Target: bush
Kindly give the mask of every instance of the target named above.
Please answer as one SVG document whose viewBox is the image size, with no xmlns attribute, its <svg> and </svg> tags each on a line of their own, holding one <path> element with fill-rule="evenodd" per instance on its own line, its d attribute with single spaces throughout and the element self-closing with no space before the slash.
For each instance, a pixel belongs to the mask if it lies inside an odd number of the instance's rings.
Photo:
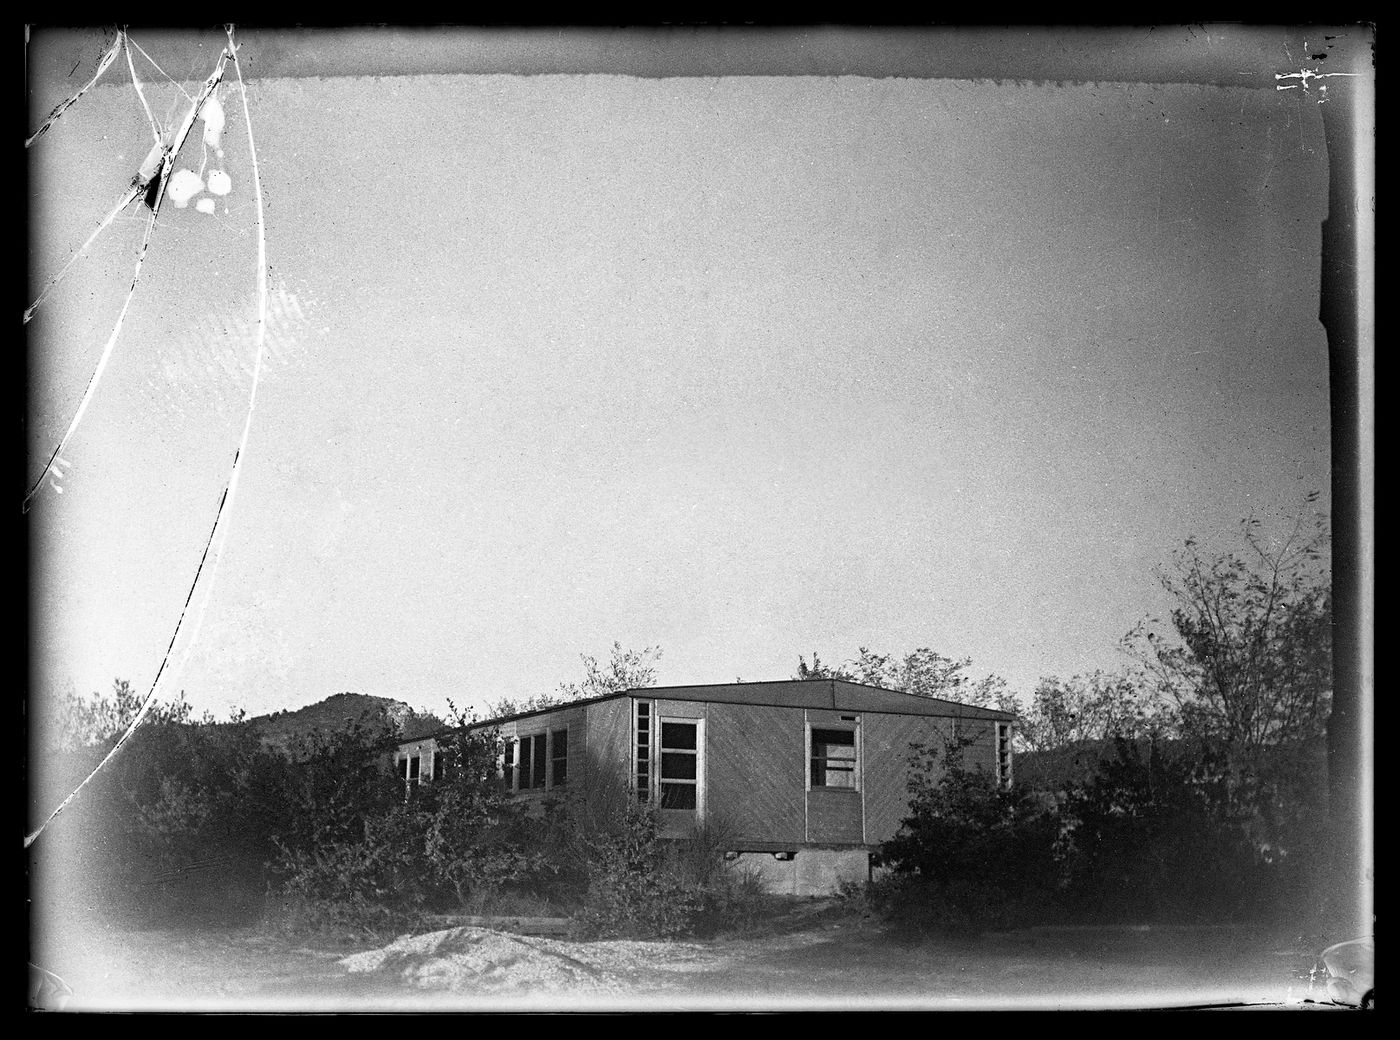
<svg viewBox="0 0 1400 1040">
<path fill-rule="evenodd" d="M 1121 740 L 1088 778 L 1072 782 L 1054 798 L 1022 788 L 1002 789 L 988 774 L 963 768 L 959 746 L 918 748 L 911 783 L 910 815 L 883 851 L 892 873 L 871 889 L 871 901 L 888 917 L 924 928 L 957 931 L 1022 926 L 1065 917 L 1108 923 L 1228 921 L 1262 921 L 1278 913 L 1296 915 L 1318 861 L 1318 813 L 1308 813 L 1311 792 L 1320 790 L 1306 749 L 1272 749 L 1271 756 L 1242 764 L 1210 744 L 1144 745 Z"/>
<path fill-rule="evenodd" d="M 655 938 L 674 935 L 687 931 L 703 906 L 694 885 L 687 885 L 659 835 L 656 814 L 649 806 L 632 804 L 626 808 L 614 831 L 586 839 L 588 858 L 588 884 L 585 904 L 575 918 L 582 934 L 591 937 Z"/>
<path fill-rule="evenodd" d="M 1301 884 L 1308 860 L 1305 830 L 1295 822 L 1287 830 L 1289 847 L 1278 845 L 1280 829 L 1270 824 L 1273 788 L 1253 772 L 1232 767 L 1222 749 L 1207 745 L 1181 746 L 1172 755 L 1153 744 L 1145 755 L 1139 746 L 1120 740 L 1115 757 L 1104 760 L 1095 776 L 1069 793 L 1062 810 L 1068 824 L 1061 852 L 1069 881 L 1066 900 L 1078 912 L 1106 920 L 1206 921 L 1259 919 L 1288 904 L 1289 884 Z"/>
<path fill-rule="evenodd" d="M 1034 794 L 1021 788 L 1003 788 L 987 770 L 966 768 L 963 758 L 965 743 L 949 742 L 943 745 L 916 744 L 911 755 L 910 812 L 897 835 L 883 846 L 882 857 L 891 869 L 891 877 L 875 887 L 871 901 L 887 913 L 923 927 L 959 930 L 1006 925 L 1042 915 L 1059 887 L 1059 869 L 1054 855 L 1059 822 Z"/>
<path fill-rule="evenodd" d="M 285 833 L 277 835 L 273 867 L 280 890 L 299 906 L 316 908 L 301 916 L 313 921 L 328 920 L 338 926 L 359 921 L 376 928 L 382 916 L 407 920 L 431 911 L 480 906 L 511 886 L 527 889 L 546 886 L 554 871 L 542 845 L 533 836 L 540 823 L 527 817 L 526 807 L 509 799 L 494 772 L 495 742 L 489 735 L 459 731 L 441 747 L 443 772 L 431 782 L 409 788 L 384 766 L 383 734 L 352 729 L 303 743 L 294 753 L 292 817 Z"/>
</svg>

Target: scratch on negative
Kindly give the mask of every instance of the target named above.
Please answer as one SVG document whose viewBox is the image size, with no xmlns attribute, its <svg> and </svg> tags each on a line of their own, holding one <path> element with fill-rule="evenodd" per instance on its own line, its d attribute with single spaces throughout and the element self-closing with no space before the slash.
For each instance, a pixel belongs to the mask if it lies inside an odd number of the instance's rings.
<svg viewBox="0 0 1400 1040">
<path fill-rule="evenodd" d="M 227 59 L 225 52 L 194 100 L 179 131 L 171 140 L 170 146 L 162 150 L 163 144 L 158 138 L 157 147 L 152 150 L 152 159 L 159 154 L 161 158 L 159 172 L 143 180 L 140 171 L 127 192 L 84 244 L 49 281 L 36 299 L 24 313 L 24 322 L 28 323 L 49 293 L 61 282 L 75 262 L 84 255 L 98 236 L 109 226 L 126 206 L 146 193 L 148 186 L 158 178 L 155 195 L 151 198 L 150 207 L 153 213 L 158 212 L 173 165 L 194 123 L 200 107 L 221 80 Z"/>
<path fill-rule="evenodd" d="M 48 295 L 61 281 L 75 262 L 87 254 L 93 243 L 102 232 L 115 220 L 126 207 L 142 195 L 143 190 L 140 186 L 133 184 L 79 249 L 73 254 L 56 275 L 53 276 L 35 300 L 24 312 L 23 322 L 27 324 Z"/>
<path fill-rule="evenodd" d="M 104 55 L 90 81 L 69 98 L 59 103 L 36 132 L 25 141 L 25 147 L 29 148 L 38 138 L 45 134 L 53 123 L 73 104 L 94 85 L 116 58 L 123 45 L 126 33 L 122 30 L 118 30 L 117 38 Z"/>
<path fill-rule="evenodd" d="M 1275 74 L 1275 80 L 1298 79 L 1300 83 L 1283 85 L 1278 83 L 1275 90 L 1297 89 L 1300 85 L 1306 92 L 1310 80 L 1342 77 L 1347 78 L 1357 78 L 1360 74 L 1354 73 L 1321 73 L 1315 69 L 1311 70 L 1304 68 L 1298 72 L 1292 73 Z"/>
<path fill-rule="evenodd" d="M 117 342 L 129 307 L 134 297 L 156 219 L 154 210 L 149 217 L 137 258 L 135 271 L 130 286 L 98 362 L 79 405 L 66 431 L 54 449 L 39 477 L 32 484 L 22 503 L 22 512 L 27 512 L 32 499 L 42 485 L 45 474 L 75 433 L 92 399 Z"/>
<path fill-rule="evenodd" d="M 152 113 L 133 62 L 130 47 L 126 45 L 123 49 L 126 58 L 133 84 L 147 116 L 156 145 L 162 145 L 161 131 Z"/>
<path fill-rule="evenodd" d="M 174 161 L 192 127 L 199 108 L 221 79 L 229 55 L 225 51 L 220 58 L 218 64 L 193 103 L 171 146 L 165 153 L 159 174 L 159 183 L 154 197 L 151 201 L 151 211 L 138 255 L 135 274 L 116 321 L 78 408 L 68 428 L 49 459 L 50 465 L 75 433 L 95 392 L 116 344 L 127 312 L 134 297 L 159 209 Z M 84 251 L 95 238 L 133 198 L 143 193 L 140 185 L 133 185 L 124 198 L 84 246 Z M 71 266 L 81 251 L 65 266 L 26 313 L 26 321 L 48 292 Z M 26 494 L 22 503 L 22 512 L 27 512 L 30 502 L 43 484 L 42 472 Z"/>
<path fill-rule="evenodd" d="M 227 486 L 227 501 L 220 504 L 221 513 L 234 498 L 250 432 L 260 380 L 264 366 L 268 305 L 268 294 L 264 211 L 260 177 L 245 86 L 233 38 L 233 26 L 227 26 L 226 31 L 238 79 L 253 173 L 258 235 L 258 273 L 257 284 L 259 304 L 255 358 L 245 422 Z M 177 663 L 176 674 L 182 670 L 196 642 L 214 586 L 222 553 L 227 541 L 226 526 L 214 546 L 214 561 L 196 617 L 194 627 Z M 216 516 L 214 531 L 218 531 L 220 517 Z"/>
<path fill-rule="evenodd" d="M 79 794 L 118 753 L 145 718 L 180 634 L 192 600 L 210 553 L 211 547 L 215 547 L 215 560 L 199 614 L 201 618 L 225 539 L 216 540 L 228 506 L 235 494 L 242 460 L 248 440 L 262 365 L 267 306 L 267 275 L 262 193 L 246 93 L 233 39 L 233 25 L 225 27 L 230 46 L 220 61 L 220 72 L 228 55 L 233 56 L 239 80 L 254 176 L 255 197 L 257 201 L 259 249 L 258 253 L 259 325 L 257 352 L 247 414 L 239 446 L 235 452 L 230 476 L 219 502 L 213 523 L 173 633 L 155 677 L 136 714 L 112 748 L 90 773 L 36 829 L 25 837 L 24 845 L 27 849 L 44 830 Z"/>
</svg>

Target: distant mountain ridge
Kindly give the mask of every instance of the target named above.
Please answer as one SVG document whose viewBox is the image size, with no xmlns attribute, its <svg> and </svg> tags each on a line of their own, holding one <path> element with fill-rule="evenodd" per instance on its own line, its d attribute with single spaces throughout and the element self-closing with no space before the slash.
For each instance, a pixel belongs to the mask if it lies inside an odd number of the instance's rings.
<svg viewBox="0 0 1400 1040">
<path fill-rule="evenodd" d="M 283 747 L 300 738 L 316 733 L 339 730 L 357 722 L 366 722 L 385 717 L 396 724 L 405 738 L 412 739 L 444 728 L 445 723 L 432 713 L 420 713 L 404 702 L 384 697 L 342 691 L 319 702 L 294 710 L 286 710 L 249 718 L 248 722 L 258 730 L 265 742 Z"/>
</svg>

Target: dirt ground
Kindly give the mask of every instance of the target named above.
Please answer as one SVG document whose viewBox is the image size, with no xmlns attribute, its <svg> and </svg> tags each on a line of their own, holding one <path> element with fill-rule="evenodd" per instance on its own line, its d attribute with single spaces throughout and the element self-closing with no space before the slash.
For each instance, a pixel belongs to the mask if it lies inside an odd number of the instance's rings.
<svg viewBox="0 0 1400 1040">
<path fill-rule="evenodd" d="M 631 1010 L 864 1008 L 891 1009 L 1170 1007 L 1245 1005 L 1321 1009 L 1323 980 L 1308 978 L 1316 952 L 1299 940 L 1247 929 L 1041 930 L 955 939 L 905 937 L 833 901 L 801 902 L 747 934 L 707 941 L 570 943 L 467 928 L 381 943 L 308 946 L 254 929 L 144 929 L 91 919 L 51 921 L 31 937 L 31 1005 L 68 1010 L 386 1010 L 619 1009 Z"/>
</svg>

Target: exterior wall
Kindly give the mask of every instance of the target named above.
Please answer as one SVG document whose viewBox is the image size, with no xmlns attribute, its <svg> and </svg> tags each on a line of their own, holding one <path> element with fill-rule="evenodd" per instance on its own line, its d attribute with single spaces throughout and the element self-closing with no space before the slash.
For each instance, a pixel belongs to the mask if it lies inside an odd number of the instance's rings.
<svg viewBox="0 0 1400 1040">
<path fill-rule="evenodd" d="M 813 789 L 806 792 L 807 800 L 807 841 L 819 844 L 863 844 L 862 792 L 853 790 L 833 790 Z"/>
<path fill-rule="evenodd" d="M 434 753 L 439 750 L 436 739 L 429 737 L 399 746 L 393 756 L 393 767 L 397 775 L 402 760 L 417 755 L 420 759 L 420 780 L 431 779 L 433 774 Z"/>
<path fill-rule="evenodd" d="M 974 740 L 964 751 L 964 763 L 971 768 L 981 767 L 993 772 L 997 769 L 994 720 L 941 718 L 867 713 L 862 717 L 865 758 L 864 773 L 865 839 L 871 846 L 893 838 L 909 811 L 908 760 L 911 743 L 932 741 L 939 750 L 957 732 Z"/>
<path fill-rule="evenodd" d="M 706 702 L 682 701 L 657 699 L 653 701 L 655 715 L 663 715 L 681 719 L 699 719 L 706 718 L 709 706 Z"/>
<path fill-rule="evenodd" d="M 626 785 L 630 779 L 632 715 L 632 702 L 630 698 L 622 697 L 586 706 L 586 739 L 583 745 L 587 760 L 583 770 L 585 782 L 595 787 L 610 783 Z"/>
<path fill-rule="evenodd" d="M 865 716 L 864 749 L 866 753 L 864 798 L 866 815 L 866 838 L 873 845 L 891 839 L 908 813 L 909 794 L 907 788 L 910 744 L 952 734 L 952 720 L 927 717 L 870 714 Z M 936 745 L 941 746 L 941 740 L 935 740 Z"/>
<path fill-rule="evenodd" d="M 709 705 L 707 732 L 708 811 L 714 821 L 733 828 L 737 839 L 753 842 L 805 842 L 805 741 L 802 710 L 713 703 Z"/>
</svg>

